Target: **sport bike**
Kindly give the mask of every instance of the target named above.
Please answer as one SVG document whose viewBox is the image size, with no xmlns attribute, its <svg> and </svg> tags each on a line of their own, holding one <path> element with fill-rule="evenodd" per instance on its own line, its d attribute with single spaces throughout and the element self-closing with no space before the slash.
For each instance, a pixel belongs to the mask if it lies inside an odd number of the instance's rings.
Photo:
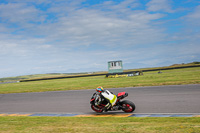
<svg viewBox="0 0 200 133">
<path fill-rule="evenodd" d="M 106 111 L 112 111 L 123 110 L 125 112 L 133 112 L 135 109 L 135 104 L 132 102 L 128 100 L 126 100 L 120 101 L 124 98 L 128 96 L 128 93 L 124 92 L 121 92 L 117 94 L 117 100 L 116 104 L 113 107 Z M 98 101 L 98 94 L 96 93 L 95 92 L 91 98 L 90 102 L 92 110 L 96 111 L 95 112 L 101 113 L 105 110 L 103 110 L 105 106 L 107 103 L 107 101 L 106 100 L 102 100 L 98 105 L 94 103 L 97 103 Z"/>
</svg>

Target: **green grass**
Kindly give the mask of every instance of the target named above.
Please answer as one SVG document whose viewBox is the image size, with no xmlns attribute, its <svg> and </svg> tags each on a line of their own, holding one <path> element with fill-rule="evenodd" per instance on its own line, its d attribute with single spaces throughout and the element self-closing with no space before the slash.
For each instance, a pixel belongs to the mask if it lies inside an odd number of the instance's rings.
<svg viewBox="0 0 200 133">
<path fill-rule="evenodd" d="M 98 86 L 102 86 L 105 88 L 112 88 L 127 87 L 148 86 L 170 85 L 194 84 L 200 84 L 200 67 L 195 67 L 197 68 L 192 68 L 178 69 L 161 71 L 163 72 L 159 75 L 157 71 L 149 72 L 145 72 L 143 76 L 139 76 L 115 78 L 105 78 L 105 76 L 86 77 L 78 78 L 70 78 L 62 79 L 48 80 L 36 81 L 28 82 L 24 82 L 8 84 L 0 84 L 0 92 L 1 94 L 12 93 L 33 92 L 55 91 L 68 90 L 92 89 L 94 89 Z"/>
<path fill-rule="evenodd" d="M 10 117 L 0 117 L 0 132 L 3 133 L 60 133 L 69 133 L 67 132 L 74 133 L 76 132 L 81 133 L 123 133 L 147 133 L 145 132 L 152 133 L 170 133 L 174 132 L 179 133 L 200 133 L 200 118 L 196 117 L 196 118 L 159 118 L 139 118 L 131 117 L 127 118 L 105 117 L 98 118 L 88 117 L 84 118 L 74 117 Z"/>
<path fill-rule="evenodd" d="M 13 81 L 17 81 L 29 79 L 45 78 L 50 77 L 56 77 L 65 76 L 69 76 L 70 74 L 54 73 L 56 74 L 51 73 L 53 74 L 41 74 L 27 75 L 22 76 L 12 77 L 0 78 L 0 82 L 6 82 Z"/>
<path fill-rule="evenodd" d="M 80 73 L 56 73 L 42 74 L 26 75 L 22 76 L 12 77 L 0 78 L 0 82 L 6 82 L 19 81 L 23 81 L 39 79 L 53 78 L 64 77 L 77 76 L 84 75 L 88 75 L 88 72 L 84 72 Z M 182 68 L 180 67 L 192 67 L 197 66 L 195 67 L 199 66 L 200 68 L 200 62 L 191 62 L 193 63 L 181 64 L 176 64 L 169 66 L 162 67 L 146 68 L 136 69 L 132 69 L 124 70 L 124 72 L 137 71 L 153 70 L 158 69 L 165 69 L 178 67 Z M 93 74 L 106 74 L 109 72 L 105 71 L 100 71 L 102 72 L 92 72 L 91 76 Z"/>
</svg>

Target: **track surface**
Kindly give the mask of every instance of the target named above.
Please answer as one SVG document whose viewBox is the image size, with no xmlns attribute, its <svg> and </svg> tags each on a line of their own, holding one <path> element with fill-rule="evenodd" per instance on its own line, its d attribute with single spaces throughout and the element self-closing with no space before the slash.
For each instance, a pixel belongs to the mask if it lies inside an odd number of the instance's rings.
<svg viewBox="0 0 200 133">
<path fill-rule="evenodd" d="M 116 94 L 121 91 L 125 91 L 129 93 L 129 96 L 125 99 L 133 101 L 136 105 L 136 109 L 133 113 L 200 113 L 200 84 L 194 85 L 177 85 L 165 86 L 143 87 L 126 88 L 114 89 L 107 89 Z M 17 113 L 15 112 L 21 113 L 25 112 L 26 113 L 80 113 L 91 114 L 95 113 L 91 110 L 89 102 L 92 95 L 95 91 L 95 90 L 87 90 L 65 91 L 50 92 L 34 93 L 30 93 L 0 94 L 0 113 Z"/>
</svg>

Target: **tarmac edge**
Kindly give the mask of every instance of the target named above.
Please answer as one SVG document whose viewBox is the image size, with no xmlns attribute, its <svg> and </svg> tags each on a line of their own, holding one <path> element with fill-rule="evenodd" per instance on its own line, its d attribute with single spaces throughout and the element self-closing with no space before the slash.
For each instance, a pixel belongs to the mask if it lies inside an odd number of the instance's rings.
<svg viewBox="0 0 200 133">
<path fill-rule="evenodd" d="M 43 116 L 50 117 L 200 117 L 200 113 L 184 113 L 186 114 L 182 113 L 176 113 L 158 114 L 155 113 L 151 114 L 142 114 L 138 113 L 124 114 L 115 114 L 117 113 L 103 114 L 104 113 L 100 114 L 81 114 L 65 113 L 0 113 L 0 117 L 3 116 L 34 116 L 45 117 Z"/>
</svg>

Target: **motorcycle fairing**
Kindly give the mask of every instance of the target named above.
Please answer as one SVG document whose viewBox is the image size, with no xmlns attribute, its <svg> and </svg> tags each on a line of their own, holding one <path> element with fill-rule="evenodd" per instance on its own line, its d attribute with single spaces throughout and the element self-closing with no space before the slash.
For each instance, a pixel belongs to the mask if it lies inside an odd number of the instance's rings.
<svg viewBox="0 0 200 133">
<path fill-rule="evenodd" d="M 125 95 L 125 92 L 122 92 L 118 93 L 117 97 L 119 97 Z"/>
</svg>

